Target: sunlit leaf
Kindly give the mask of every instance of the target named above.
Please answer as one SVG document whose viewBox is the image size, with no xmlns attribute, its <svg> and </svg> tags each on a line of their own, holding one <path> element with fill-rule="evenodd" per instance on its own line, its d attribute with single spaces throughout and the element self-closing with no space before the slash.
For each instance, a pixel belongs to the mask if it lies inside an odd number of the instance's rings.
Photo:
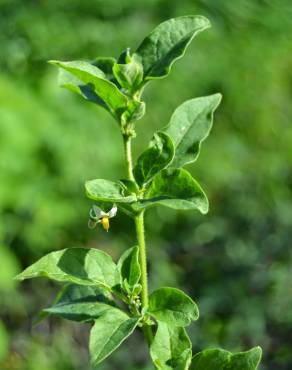
<svg viewBox="0 0 292 370">
<path fill-rule="evenodd" d="M 137 182 L 140 186 L 148 182 L 160 171 L 166 167 L 172 161 L 174 154 L 174 145 L 170 137 L 166 134 L 162 132 L 156 132 L 150 144 L 150 147 L 143 152 L 139 157 L 136 165 L 134 169 L 134 175 Z"/>
<path fill-rule="evenodd" d="M 60 61 L 50 61 L 50 63 L 58 67 L 63 69 L 71 74 L 86 85 L 89 85 L 90 89 L 98 96 L 107 107 L 115 116 L 119 117 L 127 107 L 128 101 L 127 97 L 120 91 L 116 85 L 106 78 L 105 74 L 102 70 L 90 63 L 83 61 L 62 62 Z M 76 92 L 78 92 L 77 88 L 73 82 L 66 84 Z M 81 96 L 85 92 L 81 91 Z"/>
<path fill-rule="evenodd" d="M 220 349 L 211 349 L 203 351 L 197 354 L 193 357 L 191 365 L 190 370 L 249 370 L 255 370 L 257 369 L 261 359 L 262 351 L 260 347 L 256 347 L 246 352 L 241 352 L 234 354 L 230 352 Z"/>
<path fill-rule="evenodd" d="M 191 362 L 192 350 L 192 346 L 189 338 L 184 328 L 175 326 L 170 326 L 163 322 L 159 322 L 157 331 L 154 338 L 153 342 L 150 348 L 150 352 L 152 360 L 158 370 L 186 370 Z"/>
<path fill-rule="evenodd" d="M 155 78 L 160 78 L 165 76 L 169 73 L 173 63 L 184 55 L 186 49 L 192 40 L 197 34 L 210 27 L 210 22 L 205 17 L 190 15 L 170 19 L 162 23 L 152 31 L 148 37 L 146 37 L 138 48 L 136 52 L 141 59 L 144 71 L 144 78 L 147 80 Z"/>
<path fill-rule="evenodd" d="M 195 161 L 199 154 L 201 143 L 208 136 L 212 126 L 213 120 L 213 113 L 218 106 L 221 100 L 221 94 L 214 94 L 214 95 L 192 99 L 185 102 L 178 107 L 173 114 L 168 125 L 163 129 L 171 138 L 175 146 L 175 156 L 171 165 L 175 167 L 180 167 L 184 165 Z"/>
<path fill-rule="evenodd" d="M 108 180 L 100 179 L 93 180 L 87 181 L 85 185 L 86 193 L 88 197 L 97 201 L 108 202 L 123 203 L 127 203 L 132 202 L 136 200 L 135 194 L 129 192 L 125 185 L 121 182 L 114 182 Z"/>
<path fill-rule="evenodd" d="M 175 209 L 186 210 L 198 210 L 204 214 L 208 212 L 208 200 L 204 192 L 196 180 L 192 178 L 191 174 L 187 170 L 181 169 L 168 168 L 163 170 L 156 175 L 145 195 L 145 199 L 140 200 L 135 206 L 140 209 L 151 207 L 156 205 L 160 205 Z"/>
<path fill-rule="evenodd" d="M 150 295 L 149 300 L 149 305 L 148 312 L 157 319 L 156 320 L 165 322 L 171 326 L 181 326 L 181 327 L 189 325 L 193 321 L 198 319 L 199 315 L 199 311 L 197 306 L 195 302 L 181 290 L 174 288 L 167 287 L 163 287 L 156 290 Z"/>
<path fill-rule="evenodd" d="M 141 83 L 143 78 L 143 67 L 140 63 L 136 55 L 130 55 L 129 48 L 123 58 L 120 58 L 118 63 L 115 63 L 112 68 L 115 77 L 121 86 L 129 91 L 129 92 L 134 93 Z"/>
<path fill-rule="evenodd" d="M 90 334 L 90 340 L 89 345 L 91 357 L 91 362 L 94 369 L 101 362 L 112 353 L 115 349 L 119 347 L 124 340 L 131 335 L 139 321 L 139 317 L 131 318 L 125 313 L 119 309 L 115 308 L 110 308 L 102 314 L 95 322 Z"/>
<path fill-rule="evenodd" d="M 102 251 L 94 249 L 80 248 L 71 248 L 49 253 L 43 257 L 25 270 L 15 278 L 21 280 L 38 277 L 44 277 L 61 282 L 68 282 L 83 285 L 100 286 L 110 289 L 119 283 L 118 271 L 116 266 L 109 255 Z"/>
</svg>

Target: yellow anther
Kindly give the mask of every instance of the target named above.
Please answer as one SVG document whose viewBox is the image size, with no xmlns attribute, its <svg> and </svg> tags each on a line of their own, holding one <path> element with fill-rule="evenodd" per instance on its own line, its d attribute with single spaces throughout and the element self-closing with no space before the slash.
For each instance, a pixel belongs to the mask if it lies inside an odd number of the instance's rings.
<svg viewBox="0 0 292 370">
<path fill-rule="evenodd" d="M 107 216 L 103 216 L 105 217 L 102 217 L 100 221 L 104 229 L 104 231 L 105 229 L 107 233 L 108 231 L 110 226 L 109 223 L 109 217 Z"/>
</svg>

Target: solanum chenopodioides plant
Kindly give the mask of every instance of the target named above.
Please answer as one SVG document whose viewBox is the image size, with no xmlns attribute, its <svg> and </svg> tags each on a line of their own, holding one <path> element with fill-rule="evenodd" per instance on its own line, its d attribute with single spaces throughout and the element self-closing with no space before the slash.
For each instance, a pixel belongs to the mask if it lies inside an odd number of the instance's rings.
<svg viewBox="0 0 292 370">
<path fill-rule="evenodd" d="M 198 320 L 199 312 L 196 303 L 181 290 L 169 287 L 158 288 L 148 295 L 146 248 L 144 233 L 144 216 L 149 207 L 162 206 L 178 210 L 197 210 L 203 214 L 208 213 L 208 200 L 200 185 L 184 167 L 197 160 L 202 142 L 208 135 L 212 126 L 213 114 L 222 99 L 220 94 L 191 99 L 181 104 L 173 113 L 168 123 L 155 133 L 148 147 L 138 158 L 134 166 L 132 161 L 131 144 L 136 134 L 135 129 L 136 122 L 145 114 L 145 104 L 142 99 L 143 90 L 150 81 L 165 77 L 170 73 L 173 63 L 182 57 L 193 38 L 211 25 L 203 16 L 183 16 L 163 22 L 146 37 L 134 53 L 126 49 L 118 58 L 98 58 L 92 62 L 80 61 L 50 61 L 59 68 L 61 85 L 107 110 L 117 122 L 124 145 L 124 153 L 127 175 L 124 179 L 113 181 L 98 179 L 85 182 L 86 195 L 95 202 L 90 211 L 89 226 L 94 227 L 100 223 L 108 231 L 111 219 L 118 212 L 122 212 L 134 220 L 137 237 L 137 245 L 125 250 L 117 264 L 102 250 L 83 248 L 70 248 L 50 253 L 26 269 L 18 276 L 19 280 L 42 276 L 65 284 L 51 308 L 44 309 L 47 315 L 52 314 L 71 320 L 91 323 L 89 349 L 93 369 L 106 358 L 136 329 L 142 329 L 147 340 L 152 361 L 157 369 L 194 370 L 255 370 L 259 363 L 262 351 L 259 347 L 235 354 L 219 349 L 211 349 L 198 353 L 192 358 L 192 345 L 185 328 L 193 321 Z"/>
</svg>

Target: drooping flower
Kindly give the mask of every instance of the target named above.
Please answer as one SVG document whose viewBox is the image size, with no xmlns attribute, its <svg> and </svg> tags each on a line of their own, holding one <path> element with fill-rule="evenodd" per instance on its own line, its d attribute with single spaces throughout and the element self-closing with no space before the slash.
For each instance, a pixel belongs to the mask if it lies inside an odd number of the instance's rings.
<svg viewBox="0 0 292 370">
<path fill-rule="evenodd" d="M 115 205 L 107 212 L 105 212 L 97 206 L 93 205 L 89 212 L 89 216 L 88 227 L 91 229 L 95 228 L 98 223 L 101 223 L 104 229 L 108 232 L 110 225 L 109 219 L 115 217 L 117 213 L 117 206 Z"/>
</svg>

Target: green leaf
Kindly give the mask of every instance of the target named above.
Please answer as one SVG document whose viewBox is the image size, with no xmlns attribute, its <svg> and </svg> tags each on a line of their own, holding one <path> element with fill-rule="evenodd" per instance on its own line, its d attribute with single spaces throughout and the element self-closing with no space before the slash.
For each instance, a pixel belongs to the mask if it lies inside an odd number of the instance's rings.
<svg viewBox="0 0 292 370">
<path fill-rule="evenodd" d="M 54 315 L 58 315 L 65 319 L 73 321 L 84 322 L 90 322 L 98 318 L 103 315 L 112 308 L 112 307 L 104 303 L 96 302 L 71 302 L 73 303 L 61 304 L 45 309 L 44 311 Z"/>
<path fill-rule="evenodd" d="M 168 125 L 163 130 L 170 136 L 174 143 L 175 147 L 175 156 L 171 166 L 177 167 L 181 167 L 186 164 L 193 162 L 197 159 L 200 150 L 201 142 L 207 138 L 211 129 L 213 121 L 213 113 L 218 106 L 222 98 L 221 94 L 214 94 L 214 95 L 192 99 L 185 102 L 178 107 L 173 114 Z"/>
<path fill-rule="evenodd" d="M 152 344 L 151 343 L 150 352 L 151 358 L 157 369 L 162 370 L 186 370 L 191 362 L 192 350 L 192 346 L 189 338 L 184 328 L 180 327 L 173 326 L 169 326 L 165 323 L 159 322 L 157 331 Z"/>
<path fill-rule="evenodd" d="M 121 86 L 133 94 L 137 90 L 143 79 L 143 67 L 135 54 L 131 56 L 128 48 L 124 57 L 124 63 L 115 63 L 112 69 L 115 77 Z"/>
<path fill-rule="evenodd" d="M 129 192 L 126 187 L 122 182 L 115 182 L 107 180 L 101 179 L 91 180 L 86 182 L 85 185 L 86 193 L 89 198 L 98 201 L 106 202 L 123 203 L 127 203 L 132 202 L 136 200 L 135 194 Z"/>
<path fill-rule="evenodd" d="M 127 179 L 120 179 L 119 182 L 120 182 L 126 187 L 128 192 L 131 193 L 138 194 L 140 190 L 138 186 L 135 181 L 134 181 Z"/>
<path fill-rule="evenodd" d="M 196 180 L 192 178 L 191 174 L 187 170 L 181 169 L 167 168 L 158 173 L 153 180 L 145 195 L 145 199 L 140 200 L 136 205 L 136 209 L 142 209 L 157 205 L 160 205 L 175 209 L 186 210 L 198 210 L 205 215 L 208 211 L 208 200 L 204 192 Z"/>
<path fill-rule="evenodd" d="M 139 101 L 135 100 L 131 100 L 128 104 L 127 108 L 121 116 L 121 121 L 123 126 L 130 122 L 134 122 L 140 119 L 144 116 L 146 107 L 144 102 Z"/>
<path fill-rule="evenodd" d="M 198 319 L 199 315 L 199 311 L 197 306 L 195 302 L 187 295 L 182 291 L 178 289 L 174 288 L 167 287 L 163 287 L 154 291 L 149 298 L 149 305 L 148 310 L 149 314 L 153 316 L 156 320 L 164 322 L 172 326 L 181 326 L 181 327 L 189 325 L 193 321 Z"/>
<path fill-rule="evenodd" d="M 106 290 L 102 288 L 98 287 L 78 285 L 72 284 L 67 284 L 61 291 L 57 301 L 54 305 L 62 305 L 74 302 L 94 302 L 96 301 L 109 304 L 114 304 L 111 298 L 111 294 Z"/>
<path fill-rule="evenodd" d="M 125 279 L 126 281 L 130 287 L 134 287 L 135 285 L 139 283 L 140 278 L 141 274 L 141 270 L 139 260 L 139 246 L 135 246 L 125 251 L 119 260 L 118 264 L 117 264 L 119 272 L 120 272 L 121 279 L 121 283 L 122 285 Z"/>
<path fill-rule="evenodd" d="M 139 317 L 131 318 L 124 312 L 116 308 L 110 308 L 102 314 L 99 319 L 96 320 L 90 334 L 90 340 L 89 345 L 91 357 L 91 363 L 94 368 L 114 351 L 135 329 L 139 321 Z"/>
<path fill-rule="evenodd" d="M 137 182 L 141 187 L 148 182 L 160 171 L 169 165 L 172 160 L 174 156 L 174 145 L 169 135 L 163 132 L 155 133 L 148 149 L 141 154 L 134 169 L 134 175 Z"/>
<path fill-rule="evenodd" d="M 256 347 L 248 351 L 237 353 L 232 355 L 229 364 L 228 363 L 224 369 L 225 370 L 255 370 L 257 369 L 261 359 L 262 354 L 262 350 L 260 347 Z"/>
<path fill-rule="evenodd" d="M 107 309 L 108 305 L 115 306 L 115 304 L 106 290 L 89 286 L 83 286 L 71 284 L 63 288 L 52 306 L 43 310 L 44 314 L 51 314 L 60 316 L 68 320 L 79 321 L 91 321 L 95 318 L 99 317 L 103 311 Z"/>
<path fill-rule="evenodd" d="M 101 286 L 110 289 L 119 283 L 119 277 L 117 268 L 111 257 L 109 255 L 102 251 L 94 249 L 80 248 L 71 248 L 49 253 L 38 261 L 26 269 L 15 278 L 21 280 L 38 277 L 46 277 L 53 280 L 61 282 L 67 282 L 82 285 Z"/>
<path fill-rule="evenodd" d="M 59 67 L 70 73 L 85 84 L 89 85 L 94 92 L 102 101 L 106 106 L 116 117 L 120 117 L 120 116 L 127 107 L 128 101 L 127 97 L 121 92 L 115 84 L 110 81 L 106 79 L 106 75 L 102 70 L 95 66 L 87 62 L 83 61 L 62 62 L 60 61 L 50 61 L 50 63 Z M 73 91 L 78 92 L 76 86 Z M 73 82 L 70 85 L 73 90 Z"/>
<path fill-rule="evenodd" d="M 223 370 L 226 364 L 230 361 L 231 353 L 227 351 L 220 349 L 209 349 L 211 350 L 206 350 L 199 353 L 194 356 L 191 363 L 190 370 L 212 370 L 214 369 L 219 370 Z"/>
<path fill-rule="evenodd" d="M 102 99 L 95 93 L 94 89 L 91 85 L 87 85 L 70 73 L 64 70 L 60 70 L 59 73 L 58 78 L 58 82 L 60 86 L 80 95 L 87 100 L 99 105 L 103 107 L 107 110 L 109 111 L 108 107 Z"/>
<path fill-rule="evenodd" d="M 106 79 L 107 79 L 115 83 L 115 79 L 113 73 L 113 67 L 116 62 L 116 59 L 112 57 L 97 57 L 92 63 L 92 64 L 100 69 L 104 74 Z"/>
<path fill-rule="evenodd" d="M 137 50 L 136 53 L 140 56 L 144 71 L 144 79 L 148 80 L 156 78 L 160 78 L 168 75 L 174 62 L 183 56 L 187 47 L 195 36 L 202 31 L 210 27 L 210 23 L 205 17 L 190 15 L 170 19 L 162 23 L 151 32 L 149 36 L 145 38 Z"/>
<path fill-rule="evenodd" d="M 203 351 L 197 354 L 193 357 L 191 365 L 190 370 L 249 370 L 256 370 L 260 362 L 262 354 L 262 351 L 260 347 L 256 347 L 246 352 L 241 352 L 234 354 L 230 352 L 220 349 L 211 349 Z"/>
</svg>

